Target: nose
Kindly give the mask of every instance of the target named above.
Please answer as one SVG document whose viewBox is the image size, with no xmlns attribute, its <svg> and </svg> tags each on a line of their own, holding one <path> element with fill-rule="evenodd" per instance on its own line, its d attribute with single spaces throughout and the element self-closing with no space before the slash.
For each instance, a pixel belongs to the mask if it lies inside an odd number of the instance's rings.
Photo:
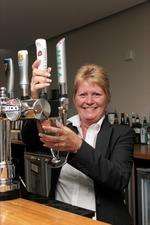
<svg viewBox="0 0 150 225">
<path fill-rule="evenodd" d="M 87 95 L 86 100 L 86 104 L 90 105 L 93 104 L 93 99 L 92 95 Z"/>
</svg>

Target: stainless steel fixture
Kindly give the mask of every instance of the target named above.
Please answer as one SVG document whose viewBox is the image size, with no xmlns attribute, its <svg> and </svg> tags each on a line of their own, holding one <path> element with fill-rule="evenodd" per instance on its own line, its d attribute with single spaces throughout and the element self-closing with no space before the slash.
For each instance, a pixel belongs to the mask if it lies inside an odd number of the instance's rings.
<svg viewBox="0 0 150 225">
<path fill-rule="evenodd" d="M 50 106 L 48 102 L 44 99 L 38 99 L 34 100 L 26 96 L 29 96 L 27 91 L 28 87 L 28 73 L 26 68 L 26 73 L 22 72 L 21 75 L 22 76 L 20 80 L 23 81 L 20 85 L 22 89 L 23 96 L 22 100 L 16 98 L 12 98 L 13 94 L 14 86 L 13 88 L 14 82 L 13 80 L 14 78 L 12 71 L 13 68 L 9 68 L 10 73 L 8 74 L 7 81 L 10 84 L 7 84 L 9 90 L 7 91 L 5 87 L 0 87 L 0 200 L 6 199 L 11 197 L 11 194 L 17 193 L 17 189 L 18 191 L 20 186 L 18 180 L 15 180 L 15 167 L 12 161 L 11 150 L 11 137 L 10 133 L 11 129 L 11 121 L 15 121 L 19 119 L 29 119 L 33 118 L 41 120 L 48 118 L 50 114 Z M 24 55 L 19 59 L 22 60 L 22 65 L 19 66 L 24 66 Z M 6 62 L 10 63 L 11 61 L 10 67 L 12 66 L 12 60 L 5 60 L 4 64 Z M 27 59 L 25 67 L 27 68 Z M 24 71 L 24 68 L 21 70 Z"/>
</svg>

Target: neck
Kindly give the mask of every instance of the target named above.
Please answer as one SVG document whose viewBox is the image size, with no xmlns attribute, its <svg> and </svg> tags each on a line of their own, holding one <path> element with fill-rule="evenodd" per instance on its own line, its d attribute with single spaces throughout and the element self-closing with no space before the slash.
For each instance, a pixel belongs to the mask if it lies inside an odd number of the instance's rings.
<svg viewBox="0 0 150 225">
<path fill-rule="evenodd" d="M 88 123 L 84 121 L 81 122 L 81 127 L 83 135 L 84 139 L 85 138 L 87 131 L 90 125 L 92 125 L 92 123 Z"/>
<path fill-rule="evenodd" d="M 88 122 L 90 123 L 87 122 L 89 121 L 81 121 L 81 127 L 83 136 L 85 139 L 86 134 L 88 129 L 93 123 Z M 99 121 L 95 121 L 94 123 L 95 123 Z M 101 119 L 100 117 L 99 119 Z"/>
</svg>

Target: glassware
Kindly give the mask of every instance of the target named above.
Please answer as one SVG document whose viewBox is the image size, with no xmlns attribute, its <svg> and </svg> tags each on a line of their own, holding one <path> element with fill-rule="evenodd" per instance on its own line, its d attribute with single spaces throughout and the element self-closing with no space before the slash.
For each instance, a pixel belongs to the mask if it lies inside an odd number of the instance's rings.
<svg viewBox="0 0 150 225">
<path fill-rule="evenodd" d="M 52 148 L 50 148 L 50 154 L 51 152 L 50 159 L 48 162 L 49 165 L 53 168 L 57 168 L 61 167 L 65 164 L 66 164 L 69 153 L 69 152 L 64 151 L 60 151 L 56 149 Z M 59 117 L 52 117 L 48 119 L 48 123 L 52 124 L 50 125 L 54 127 L 59 127 L 62 122 L 62 119 Z M 43 132 L 47 134 L 48 136 L 49 132 L 45 131 Z M 55 135 L 54 133 L 50 133 L 51 135 Z"/>
</svg>

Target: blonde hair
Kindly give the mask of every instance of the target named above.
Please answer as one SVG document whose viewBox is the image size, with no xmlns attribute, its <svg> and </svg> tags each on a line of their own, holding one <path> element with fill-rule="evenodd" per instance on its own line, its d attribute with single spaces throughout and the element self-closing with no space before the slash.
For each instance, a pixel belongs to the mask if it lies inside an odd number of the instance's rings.
<svg viewBox="0 0 150 225">
<path fill-rule="evenodd" d="M 102 88 L 105 93 L 107 97 L 107 101 L 110 102 L 111 95 L 110 94 L 110 87 L 109 80 L 107 74 L 102 67 L 99 66 L 94 64 L 88 64 L 83 66 L 77 71 L 74 82 L 74 92 L 73 96 L 75 97 L 76 94 L 79 86 L 82 81 L 89 81 L 96 84 Z"/>
</svg>

